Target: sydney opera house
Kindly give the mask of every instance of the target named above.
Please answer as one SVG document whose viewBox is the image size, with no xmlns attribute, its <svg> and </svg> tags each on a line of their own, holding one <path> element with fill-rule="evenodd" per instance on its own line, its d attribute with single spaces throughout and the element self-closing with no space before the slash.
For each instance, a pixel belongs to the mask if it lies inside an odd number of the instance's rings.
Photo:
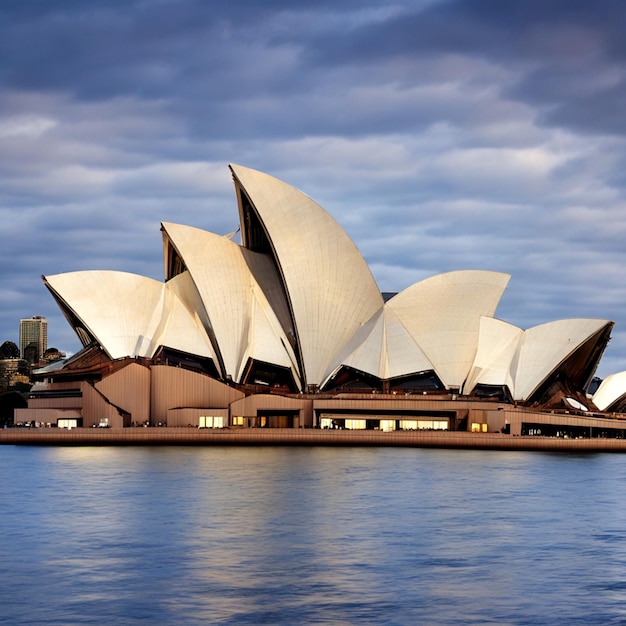
<svg viewBox="0 0 626 626">
<path fill-rule="evenodd" d="M 624 437 L 621 412 L 626 409 L 626 376 L 609 377 L 592 397 L 588 388 L 610 337 L 613 322 L 600 319 L 570 319 L 554 321 L 524 330 L 494 316 L 510 276 L 493 271 L 457 271 L 430 277 L 396 294 L 383 295 L 359 250 L 334 218 L 304 193 L 271 176 L 242 166 L 230 165 L 240 217 L 240 240 L 175 223 L 162 223 L 164 282 L 119 271 L 82 271 L 43 277 L 45 283 L 84 347 L 72 357 L 37 371 L 27 408 L 16 411 L 16 422 L 29 420 L 69 427 L 160 425 L 205 428 L 321 428 L 397 430 L 458 430 L 563 436 Z"/>
</svg>

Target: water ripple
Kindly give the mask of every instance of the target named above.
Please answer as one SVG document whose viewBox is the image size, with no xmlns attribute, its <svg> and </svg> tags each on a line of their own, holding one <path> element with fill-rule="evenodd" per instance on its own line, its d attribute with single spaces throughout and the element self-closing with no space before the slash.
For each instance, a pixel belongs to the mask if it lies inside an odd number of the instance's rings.
<svg viewBox="0 0 626 626">
<path fill-rule="evenodd" d="M 467 625 L 626 624 L 626 457 L 619 455 L 566 455 L 531 453 L 344 448 L 0 448 L 0 581 L 0 624 L 62 626 L 100 624 L 312 624 Z"/>
</svg>

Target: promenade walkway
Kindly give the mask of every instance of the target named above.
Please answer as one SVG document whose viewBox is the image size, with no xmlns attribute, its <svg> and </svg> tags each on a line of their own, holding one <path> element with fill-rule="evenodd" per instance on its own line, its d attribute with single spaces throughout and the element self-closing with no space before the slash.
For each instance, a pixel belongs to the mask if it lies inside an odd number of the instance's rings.
<svg viewBox="0 0 626 626">
<path fill-rule="evenodd" d="M 499 450 L 526 450 L 576 452 L 626 452 L 626 440 L 598 438 L 568 439 L 534 436 L 515 436 L 493 433 L 477 433 L 438 431 L 396 431 L 392 432 L 370 431 L 302 429 L 211 429 L 152 427 L 148 428 L 103 429 L 13 428 L 0 430 L 0 445 L 93 446 L 156 445 L 167 445 L 298 446 L 367 446 Z"/>
</svg>

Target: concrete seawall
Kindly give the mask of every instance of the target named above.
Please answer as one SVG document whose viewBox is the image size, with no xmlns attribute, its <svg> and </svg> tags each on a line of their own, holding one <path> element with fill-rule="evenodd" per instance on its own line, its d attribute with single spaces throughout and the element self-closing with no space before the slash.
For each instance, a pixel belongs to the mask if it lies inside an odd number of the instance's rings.
<svg viewBox="0 0 626 626">
<path fill-rule="evenodd" d="M 597 438 L 589 439 L 565 439 L 531 436 L 514 436 L 492 433 L 479 433 L 426 431 L 398 432 L 301 429 L 246 429 L 200 430 L 192 428 L 167 428 L 92 429 L 14 428 L 0 430 L 0 445 L 61 446 L 197 445 L 268 446 L 276 445 L 309 446 L 361 446 L 506 450 L 525 450 L 579 452 L 626 452 L 626 440 Z"/>
</svg>

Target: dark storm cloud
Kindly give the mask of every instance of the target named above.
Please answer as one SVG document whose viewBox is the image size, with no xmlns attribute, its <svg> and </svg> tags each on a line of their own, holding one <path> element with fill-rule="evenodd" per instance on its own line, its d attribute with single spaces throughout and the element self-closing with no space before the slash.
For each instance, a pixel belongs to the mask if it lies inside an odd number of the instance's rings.
<svg viewBox="0 0 626 626">
<path fill-rule="evenodd" d="M 519 81 L 504 90 L 504 94 L 544 107 L 541 116 L 543 123 L 596 132 L 626 134 L 626 122 L 622 112 L 626 94 L 626 77 L 621 69 L 626 58 L 626 12 L 620 0 L 609 0 L 591 3 L 586 0 L 531 0 L 523 2 L 503 2 L 499 0 L 477 0 L 470 2 L 456 1 L 436 3 L 424 10 L 408 11 L 381 22 L 366 25 L 342 38 L 332 36 L 322 40 L 313 53 L 316 59 L 330 65 L 380 63 L 387 59 L 414 56 L 466 55 L 515 68 L 521 73 Z"/>
<path fill-rule="evenodd" d="M 166 96 L 178 97 L 198 89 L 218 97 L 223 91 L 224 84 L 243 93 L 259 85 L 244 83 L 236 73 L 228 82 L 230 72 L 246 70 L 236 65 L 240 59 L 237 51 L 257 42 L 271 43 L 273 29 L 281 30 L 280 25 L 272 26 L 276 19 L 276 11 L 299 12 L 299 5 L 288 2 L 245 2 L 223 3 L 190 0 L 184 1 L 77 3 L 24 3 L 24 7 L 1 6 L 0 17 L 10 23 L 0 43 L 4 58 L 8 60 L 1 72 L 5 86 L 23 89 L 36 88 L 68 90 L 82 98 L 114 97 L 121 94 L 136 94 L 147 97 Z M 315 11 L 324 10 L 326 3 L 318 2 Z M 342 3 L 327 3 L 337 8 Z M 184 89 L 180 94 L 175 91 L 176 87 Z"/>
<path fill-rule="evenodd" d="M 65 93 L 79 100 L 107 100 L 129 96 L 146 100 L 163 100 L 164 110 L 185 118 L 188 131 L 202 136 L 219 137 L 296 136 L 305 118 L 313 135 L 334 132 L 353 134 L 368 126 L 382 132 L 399 131 L 416 118 L 399 108 L 393 112 L 372 108 L 357 117 L 330 96 L 347 77 L 328 78 L 325 71 L 305 62 L 306 47 L 318 45 L 315 33 L 330 27 L 334 37 L 343 38 L 350 9 L 367 13 L 368 3 L 317 2 L 310 6 L 291 3 L 221 3 L 191 1 L 187 2 L 126 2 L 123 9 L 115 3 L 49 5 L 43 12 L 19 10 L 16 17 L 5 8 L 5 19 L 15 19 L 0 42 L 0 56 L 8 61 L 0 73 L 5 88 Z M 285 99 L 285 107 L 276 107 L 277 98 Z M 339 22 L 333 27 L 331 17 Z"/>
<path fill-rule="evenodd" d="M 368 3 L 319 2 L 303 5 L 286 2 L 255 3 L 249 2 L 222 3 L 198 2 L 11 3 L 0 8 L 0 15 L 10 24 L 0 41 L 0 56 L 6 60 L 0 74 L 5 88 L 65 91 L 83 99 L 101 99 L 132 95 L 139 98 L 166 98 L 172 110 L 186 115 L 193 130 L 202 134 L 239 132 L 258 135 L 258 129 L 284 136 L 296 135 L 304 114 L 312 121 L 311 132 L 340 131 L 351 133 L 368 127 L 384 133 L 419 127 L 419 110 L 411 115 L 404 109 L 366 112 L 361 116 L 341 115 L 337 108 L 309 102 L 312 87 L 319 87 L 320 95 L 337 86 L 327 83 L 327 67 L 378 65 L 390 59 L 446 55 L 466 55 L 517 68 L 522 72 L 517 82 L 507 87 L 510 96 L 546 107 L 541 113 L 545 123 L 621 133 L 625 131 L 621 107 L 625 96 L 624 77 L 610 66 L 624 62 L 625 11 L 619 2 L 554 1 L 502 2 L 498 0 L 480 0 L 472 2 L 409 3 L 390 13 L 359 20 L 339 19 L 357 11 L 366 14 Z M 277 119 L 267 101 L 263 111 L 263 101 L 279 96 L 295 98 L 292 115 Z M 387 81 L 402 79 L 410 86 L 430 77 L 411 73 L 389 75 Z M 293 55 L 281 69 L 280 51 Z M 386 78 L 370 73 L 371 80 L 382 84 Z M 350 86 L 350 75 L 337 75 Z"/>
<path fill-rule="evenodd" d="M 403 10 L 384 19 L 357 26 L 343 37 L 331 36 L 325 39 L 326 46 L 318 46 L 318 56 L 330 63 L 337 62 L 361 64 L 382 58 L 416 53 L 477 55 L 495 61 L 521 63 L 534 61 L 564 66 L 589 54 L 602 54 L 606 60 L 622 61 L 626 52 L 623 37 L 623 29 L 626 24 L 623 5 L 619 0 L 604 0 L 591 4 L 585 0 L 528 0 L 524 2 L 502 2 L 498 0 L 454 0 L 433 3 L 413 10 L 409 3 Z"/>
</svg>

